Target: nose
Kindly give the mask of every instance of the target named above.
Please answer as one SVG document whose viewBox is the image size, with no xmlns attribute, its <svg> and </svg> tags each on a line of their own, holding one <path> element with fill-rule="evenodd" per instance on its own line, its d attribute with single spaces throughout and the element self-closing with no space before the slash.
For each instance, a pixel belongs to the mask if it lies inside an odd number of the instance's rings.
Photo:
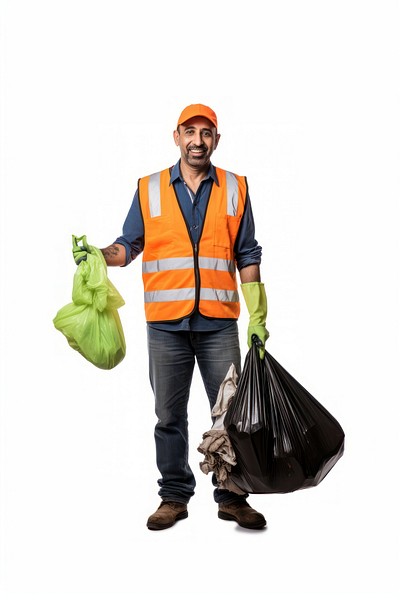
<svg viewBox="0 0 400 600">
<path fill-rule="evenodd" d="M 198 131 L 196 132 L 195 133 L 194 138 L 193 140 L 195 145 L 199 147 L 200 146 L 201 146 L 203 142 L 201 133 L 202 132 Z"/>
</svg>

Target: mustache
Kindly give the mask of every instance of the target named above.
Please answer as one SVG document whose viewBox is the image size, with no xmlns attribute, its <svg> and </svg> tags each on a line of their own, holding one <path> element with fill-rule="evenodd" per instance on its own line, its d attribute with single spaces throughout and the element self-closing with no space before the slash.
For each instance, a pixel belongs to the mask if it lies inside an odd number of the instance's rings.
<svg viewBox="0 0 400 600">
<path fill-rule="evenodd" d="M 206 150 L 206 146 L 204 145 L 199 146 L 191 145 L 188 148 L 188 150 Z"/>
</svg>

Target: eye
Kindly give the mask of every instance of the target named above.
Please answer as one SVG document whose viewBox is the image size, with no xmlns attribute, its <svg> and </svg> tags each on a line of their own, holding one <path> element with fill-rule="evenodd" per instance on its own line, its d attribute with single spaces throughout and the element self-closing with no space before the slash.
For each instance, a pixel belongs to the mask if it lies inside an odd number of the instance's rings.
<svg viewBox="0 0 400 600">
<path fill-rule="evenodd" d="M 211 136 L 211 132 L 207 130 L 202 132 L 203 137 L 209 137 Z"/>
</svg>

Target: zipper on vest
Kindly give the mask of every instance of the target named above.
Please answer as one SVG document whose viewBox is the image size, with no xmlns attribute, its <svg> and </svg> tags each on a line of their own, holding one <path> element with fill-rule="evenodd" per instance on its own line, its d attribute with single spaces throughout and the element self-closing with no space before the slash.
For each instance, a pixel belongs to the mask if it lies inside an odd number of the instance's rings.
<svg viewBox="0 0 400 600">
<path fill-rule="evenodd" d="M 194 263 L 195 285 L 195 301 L 194 312 L 197 308 L 198 309 L 200 297 L 200 274 L 198 256 L 198 243 L 194 243 L 193 247 L 194 253 Z"/>
</svg>

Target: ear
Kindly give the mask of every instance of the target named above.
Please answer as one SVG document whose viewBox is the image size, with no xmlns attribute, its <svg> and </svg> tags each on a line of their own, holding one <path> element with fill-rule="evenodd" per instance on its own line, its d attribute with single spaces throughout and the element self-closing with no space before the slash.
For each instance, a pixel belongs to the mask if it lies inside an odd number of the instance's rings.
<svg viewBox="0 0 400 600">
<path fill-rule="evenodd" d="M 217 147 L 221 136 L 221 134 L 216 134 L 214 149 L 214 151 Z"/>
<path fill-rule="evenodd" d="M 179 144 L 179 132 L 178 130 L 174 130 L 173 135 L 176 146 L 180 145 Z"/>
</svg>

